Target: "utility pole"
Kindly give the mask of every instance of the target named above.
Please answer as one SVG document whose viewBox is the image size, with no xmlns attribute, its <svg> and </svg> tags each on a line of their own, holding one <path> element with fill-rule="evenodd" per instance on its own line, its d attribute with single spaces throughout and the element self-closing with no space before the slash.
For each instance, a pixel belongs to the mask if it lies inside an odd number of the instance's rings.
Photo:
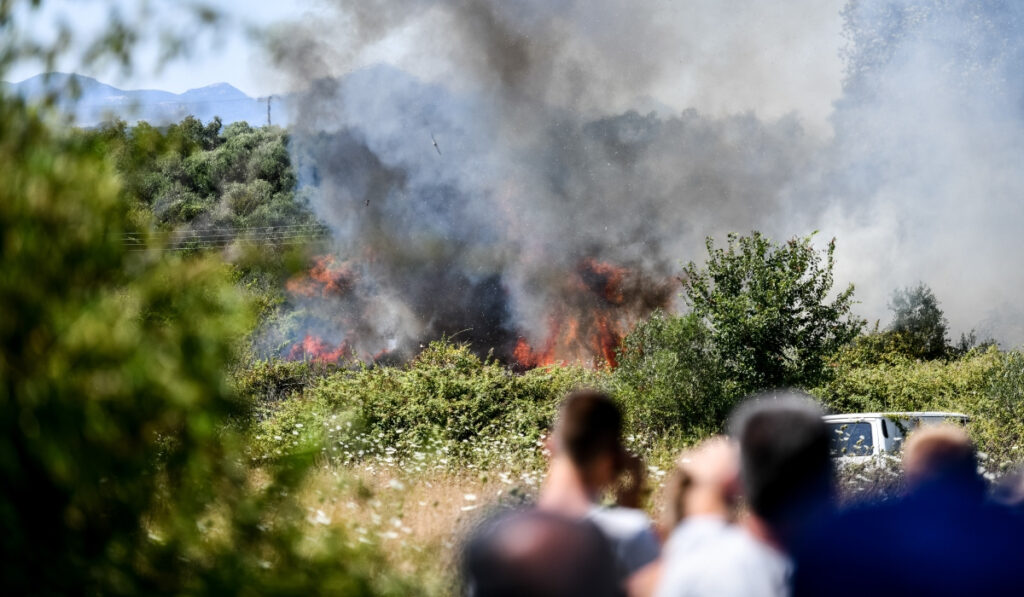
<svg viewBox="0 0 1024 597">
<path fill-rule="evenodd" d="M 271 101 L 272 95 L 268 95 L 266 98 L 267 106 L 267 127 L 271 126 Z"/>
</svg>

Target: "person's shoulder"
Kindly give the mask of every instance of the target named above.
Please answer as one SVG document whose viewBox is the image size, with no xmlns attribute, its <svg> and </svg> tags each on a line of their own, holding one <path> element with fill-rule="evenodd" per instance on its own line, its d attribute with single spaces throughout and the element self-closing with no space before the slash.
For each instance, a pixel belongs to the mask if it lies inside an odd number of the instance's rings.
<svg viewBox="0 0 1024 597">
<path fill-rule="evenodd" d="M 761 595 L 771 597 L 786 595 L 789 570 L 789 561 L 784 555 L 754 538 L 745 530 L 733 524 L 711 520 L 697 520 L 679 526 L 676 537 L 678 550 L 666 557 L 665 572 L 656 594 L 660 597 L 680 595 L 707 595 L 730 596 Z"/>
<path fill-rule="evenodd" d="M 650 518 L 645 512 L 636 509 L 620 507 L 599 507 L 592 510 L 588 518 L 598 526 L 610 534 L 618 536 L 625 536 L 643 534 L 652 530 L 652 523 Z"/>
<path fill-rule="evenodd" d="M 723 540 L 731 547 L 731 551 L 736 557 L 744 559 L 751 565 L 762 567 L 785 569 L 789 567 L 789 559 L 784 553 L 756 538 L 747 530 L 737 526 L 729 528 L 729 532 Z"/>
<path fill-rule="evenodd" d="M 666 543 L 665 550 L 667 554 L 682 554 L 686 557 L 688 552 L 696 548 L 705 546 L 729 532 L 730 525 L 723 519 L 716 517 L 703 517 L 690 517 L 686 518 L 672 530 Z"/>
<path fill-rule="evenodd" d="M 628 508 L 595 508 L 588 516 L 589 520 L 603 532 L 613 544 L 619 559 L 627 575 L 635 572 L 657 558 L 660 552 L 660 544 L 652 526 L 650 519 L 644 512 Z"/>
</svg>

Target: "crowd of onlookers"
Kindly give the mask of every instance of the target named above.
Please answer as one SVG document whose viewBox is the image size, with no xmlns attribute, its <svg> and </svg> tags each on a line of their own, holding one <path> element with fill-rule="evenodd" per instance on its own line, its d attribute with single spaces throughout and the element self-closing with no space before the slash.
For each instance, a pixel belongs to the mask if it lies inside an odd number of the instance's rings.
<svg viewBox="0 0 1024 597">
<path fill-rule="evenodd" d="M 840 508 L 829 434 L 818 405 L 797 392 L 777 392 L 747 399 L 730 417 L 727 437 L 714 437 L 683 453 L 665 490 L 665 519 L 656 525 L 639 507 L 644 499 L 644 463 L 623 448 L 623 414 L 609 396 L 592 390 L 570 393 L 561 406 L 550 440 L 549 471 L 534 507 L 500 514 L 484 522 L 465 543 L 462 566 L 466 594 L 478 597 L 525 595 L 750 596 L 816 595 L 1024 595 L 1024 517 L 1020 513 L 1024 487 L 1021 476 L 1008 476 L 994 494 L 979 474 L 977 454 L 964 429 L 950 425 L 924 427 L 910 436 L 903 450 L 905 489 L 899 497 Z"/>
</svg>

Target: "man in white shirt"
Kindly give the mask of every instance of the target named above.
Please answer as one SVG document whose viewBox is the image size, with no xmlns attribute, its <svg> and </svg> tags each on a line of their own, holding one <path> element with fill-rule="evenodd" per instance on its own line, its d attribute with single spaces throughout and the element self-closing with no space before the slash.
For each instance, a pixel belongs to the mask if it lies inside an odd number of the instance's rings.
<svg viewBox="0 0 1024 597">
<path fill-rule="evenodd" d="M 686 517 L 673 532 L 665 548 L 656 595 L 660 597 L 699 596 L 749 596 L 782 597 L 789 593 L 790 564 L 785 552 L 807 528 L 831 509 L 832 468 L 828 452 L 828 435 L 818 407 L 807 398 L 795 393 L 755 397 L 743 405 L 733 417 L 732 434 L 739 444 L 739 479 L 750 512 L 739 524 L 728 522 L 729 490 L 734 481 L 730 479 L 730 462 L 724 449 L 698 451 L 689 465 L 690 485 L 686 498 L 695 504 L 685 508 Z"/>
</svg>

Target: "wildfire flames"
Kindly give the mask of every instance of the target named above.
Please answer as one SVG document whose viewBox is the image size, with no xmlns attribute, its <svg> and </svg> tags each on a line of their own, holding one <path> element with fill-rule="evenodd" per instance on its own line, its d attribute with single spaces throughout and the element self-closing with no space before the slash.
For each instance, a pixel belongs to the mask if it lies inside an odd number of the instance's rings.
<svg viewBox="0 0 1024 597">
<path fill-rule="evenodd" d="M 302 341 L 293 345 L 288 355 L 289 360 L 311 360 L 321 362 L 338 362 L 344 357 L 350 354 L 349 348 L 344 341 L 339 346 L 332 346 L 319 336 L 307 334 Z"/>
<path fill-rule="evenodd" d="M 346 263 L 339 264 L 333 255 L 325 255 L 316 258 L 314 264 L 307 274 L 289 280 L 286 284 L 286 289 L 293 294 L 307 297 L 320 296 L 325 297 L 345 294 L 353 287 L 355 280 L 351 267 Z"/>
<path fill-rule="evenodd" d="M 656 308 L 666 308 L 671 296 L 671 285 L 667 282 L 655 282 L 626 267 L 591 258 L 581 259 L 573 270 L 560 277 L 556 294 L 561 299 L 550 307 L 544 331 L 520 330 L 511 339 L 496 346 L 472 346 L 481 354 L 493 350 L 497 357 L 519 371 L 556 364 L 579 363 L 590 366 L 617 366 L 617 351 L 624 335 L 636 322 Z M 295 298 L 348 300 L 359 283 L 352 264 L 327 255 L 316 258 L 309 272 L 287 282 L 287 289 Z M 321 334 L 309 333 L 286 352 L 289 359 L 336 362 L 355 354 L 354 346 L 358 343 L 358 314 L 349 318 L 339 318 L 345 322 L 339 343 L 328 342 Z M 355 355 L 374 361 L 396 356 L 386 349 L 373 354 Z M 371 308 L 369 303 L 350 302 L 346 306 L 358 305 L 357 310 Z M 421 344 L 436 338 L 422 338 Z"/>
<path fill-rule="evenodd" d="M 518 339 L 512 353 L 513 365 L 525 369 L 562 363 L 577 362 L 598 366 L 605 365 L 613 368 L 617 366 L 617 351 L 624 335 L 637 320 L 655 308 L 666 306 L 669 298 L 668 284 L 657 285 L 652 297 L 642 292 L 638 277 L 623 267 L 589 258 L 581 261 L 573 275 L 568 278 L 563 295 L 567 300 L 549 316 L 545 339 L 535 349 L 523 336 Z"/>
</svg>

